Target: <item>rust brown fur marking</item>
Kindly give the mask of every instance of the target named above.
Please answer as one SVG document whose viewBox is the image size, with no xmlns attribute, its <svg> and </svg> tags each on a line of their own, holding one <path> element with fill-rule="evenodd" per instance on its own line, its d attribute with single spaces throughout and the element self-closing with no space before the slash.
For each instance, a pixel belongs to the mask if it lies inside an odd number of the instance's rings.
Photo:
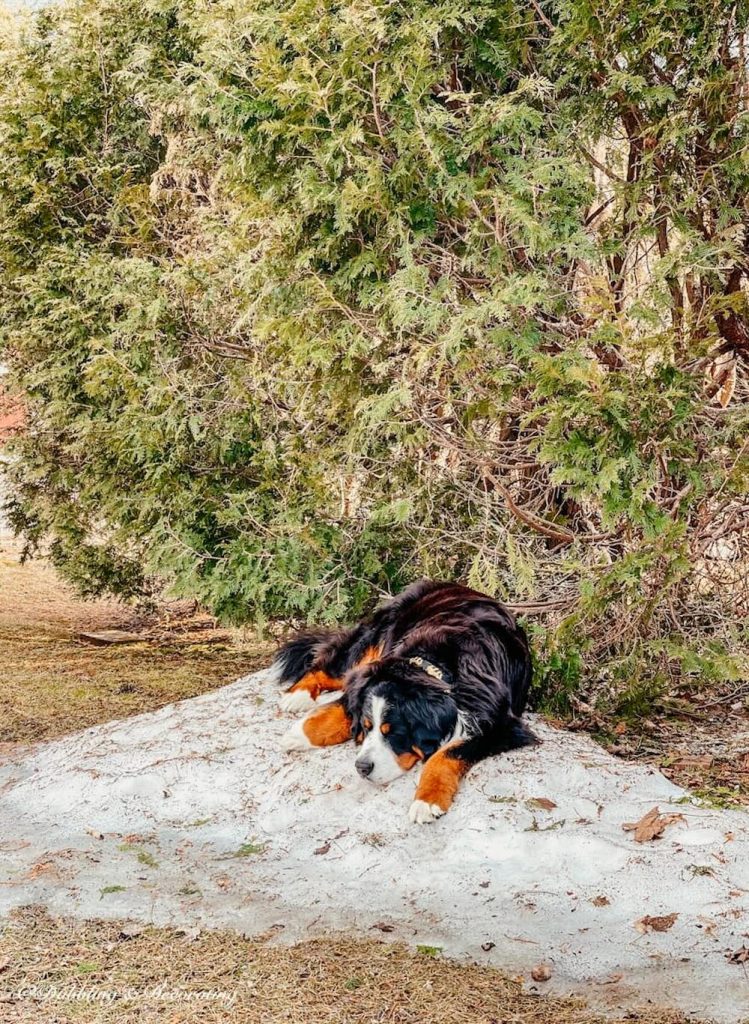
<svg viewBox="0 0 749 1024">
<path fill-rule="evenodd" d="M 319 670 L 308 673 L 304 676 L 298 682 L 291 686 L 288 692 L 295 692 L 303 690 L 309 693 L 312 700 L 317 700 L 321 693 L 340 690 L 344 689 L 344 684 L 342 679 L 332 677 L 324 671 Z"/>
<path fill-rule="evenodd" d="M 382 655 L 382 648 L 379 646 L 370 646 L 356 663 L 356 667 L 361 667 L 381 659 Z"/>
<path fill-rule="evenodd" d="M 417 787 L 415 798 L 429 804 L 437 804 L 444 812 L 449 809 L 458 790 L 461 778 L 468 770 L 470 764 L 457 758 L 448 756 L 449 747 L 445 747 L 433 755 L 426 763 Z"/>
<path fill-rule="evenodd" d="M 419 757 L 415 754 L 407 752 L 397 756 L 397 761 L 403 771 L 410 771 L 419 760 Z"/>
<path fill-rule="evenodd" d="M 302 729 L 310 743 L 314 746 L 324 746 L 340 744 L 345 742 L 351 738 L 351 721 L 344 708 L 340 703 L 333 703 L 325 706 L 312 714 L 302 721 Z"/>
</svg>

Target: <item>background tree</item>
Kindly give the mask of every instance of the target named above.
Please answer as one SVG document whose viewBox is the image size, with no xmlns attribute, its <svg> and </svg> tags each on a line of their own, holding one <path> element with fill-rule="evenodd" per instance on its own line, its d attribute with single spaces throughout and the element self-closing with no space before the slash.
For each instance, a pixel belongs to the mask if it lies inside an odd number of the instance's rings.
<svg viewBox="0 0 749 1024">
<path fill-rule="evenodd" d="M 511 601 L 526 613 L 537 639 L 539 688 L 548 701 L 600 700 L 635 709 L 675 687 L 730 680 L 746 672 L 747 361 L 747 5 L 679 0 L 502 0 L 489 3 L 298 0 L 73 1 L 41 12 L 5 45 L 0 102 L 0 235 L 2 350 L 28 400 L 31 425 L 15 450 L 13 519 L 32 546 L 47 539 L 57 566 L 87 591 L 140 592 L 155 575 L 233 620 L 283 615 L 331 621 L 360 614 L 381 593 L 424 573 L 460 578 Z"/>
</svg>

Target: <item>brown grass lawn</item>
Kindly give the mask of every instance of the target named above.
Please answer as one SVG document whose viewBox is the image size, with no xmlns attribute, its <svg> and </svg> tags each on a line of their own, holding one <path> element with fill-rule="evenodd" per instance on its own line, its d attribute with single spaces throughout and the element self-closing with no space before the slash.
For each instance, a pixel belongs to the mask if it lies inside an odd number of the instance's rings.
<svg viewBox="0 0 749 1024">
<path fill-rule="evenodd" d="M 316 940 L 285 947 L 224 932 L 191 933 L 106 922 L 71 923 L 30 908 L 16 915 L 0 935 L 0 1020 L 5 1024 L 205 1024 L 282 1024 L 576 1024 L 603 1024 L 603 1020 L 576 1001 L 544 998 L 522 992 L 520 983 L 491 968 L 458 964 L 396 945 L 370 940 Z M 628 1014 L 625 1020 L 650 1024 L 682 1024 L 684 1017 L 652 1008 L 641 1014 Z M 609 1024 L 623 1024 L 621 1016 L 612 1017 Z"/>
<path fill-rule="evenodd" d="M 166 603 L 149 616 L 113 600 L 81 601 L 60 581 L 52 568 L 43 562 L 20 564 L 17 545 L 0 543 L 0 743 L 45 740 L 112 719 L 152 710 L 173 701 L 198 695 L 268 664 L 274 643 L 218 628 L 210 617 L 195 610 L 191 602 Z M 142 643 L 97 647 L 80 639 L 80 633 L 113 628 L 135 632 Z"/>
</svg>

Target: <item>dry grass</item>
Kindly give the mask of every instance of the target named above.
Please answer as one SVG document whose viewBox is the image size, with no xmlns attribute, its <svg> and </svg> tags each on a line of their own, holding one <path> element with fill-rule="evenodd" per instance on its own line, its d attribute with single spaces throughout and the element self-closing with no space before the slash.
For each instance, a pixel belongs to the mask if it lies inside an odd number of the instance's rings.
<svg viewBox="0 0 749 1024">
<path fill-rule="evenodd" d="M 6 543 L 0 550 L 0 742 L 28 742 L 48 739 L 106 721 L 153 710 L 169 702 L 198 695 L 266 665 L 274 644 L 216 628 L 214 621 L 187 602 L 167 604 L 147 617 L 116 601 L 83 601 L 77 598 L 43 561 L 20 565 L 16 548 Z M 97 648 L 78 639 L 78 633 L 112 628 L 132 630 L 145 639 L 140 644 Z"/>
<path fill-rule="evenodd" d="M 519 983 L 488 967 L 461 965 L 380 941 L 314 940 L 288 948 L 223 932 L 208 932 L 192 935 L 179 931 L 100 922 L 76 922 L 54 919 L 39 910 L 27 909 L 15 915 L 0 936 L 0 1022 L 33 1022 L 37 1024 L 214 1024 L 230 1021 L 234 1024 L 342 1024 L 346 1022 L 388 1022 L 398 1024 L 597 1024 L 602 1020 L 575 1000 L 543 999 L 523 993 Z M 682 1024 L 684 1017 L 651 1009 L 642 1015 L 628 1013 L 626 1020 L 654 1024 Z M 19 997 L 22 988 L 36 986 L 34 996 Z M 54 985 L 57 997 L 49 1000 Z M 152 990 L 161 985 L 161 996 Z"/>
</svg>

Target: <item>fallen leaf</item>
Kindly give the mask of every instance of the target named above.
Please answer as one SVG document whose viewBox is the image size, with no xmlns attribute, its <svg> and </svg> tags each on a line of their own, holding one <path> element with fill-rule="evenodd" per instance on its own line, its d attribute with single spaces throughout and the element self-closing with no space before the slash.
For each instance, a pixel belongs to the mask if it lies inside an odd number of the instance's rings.
<svg viewBox="0 0 749 1024">
<path fill-rule="evenodd" d="M 635 841 L 639 843 L 647 842 L 660 837 L 668 825 L 680 820 L 684 820 L 683 815 L 677 814 L 661 815 L 658 806 L 653 808 L 638 821 L 633 823 L 623 823 L 622 828 L 626 831 L 633 831 Z"/>
<path fill-rule="evenodd" d="M 371 927 L 376 928 L 385 933 L 389 933 L 395 931 L 394 925 L 383 922 L 377 922 Z"/>
<path fill-rule="evenodd" d="M 535 798 L 532 798 L 526 801 L 526 805 L 531 809 L 539 809 L 547 811 L 551 811 L 557 807 L 556 803 L 548 798 L 542 797 Z"/>
<path fill-rule="evenodd" d="M 546 982 L 551 978 L 552 974 L 551 967 L 545 963 L 538 963 L 531 971 L 531 976 L 534 981 L 539 982 Z"/>
<path fill-rule="evenodd" d="M 749 947 L 743 945 L 741 948 L 727 955 L 728 962 L 734 964 L 746 964 L 749 960 Z"/>
<path fill-rule="evenodd" d="M 735 390 L 737 377 L 736 362 L 733 363 L 724 378 L 722 385 L 717 395 L 718 402 L 724 409 L 729 404 L 733 395 Z"/>
<path fill-rule="evenodd" d="M 704 931 L 708 936 L 713 937 L 717 928 L 717 922 L 703 916 L 700 916 L 697 927 Z"/>
<path fill-rule="evenodd" d="M 662 933 L 668 931 L 673 925 L 679 916 L 678 912 L 662 916 L 653 916 L 647 915 L 635 922 L 634 927 L 642 934 L 646 934 L 652 931 Z"/>
<path fill-rule="evenodd" d="M 601 983 L 604 985 L 609 985 L 618 984 L 623 978 L 625 974 L 617 972 L 610 975 Z"/>
<path fill-rule="evenodd" d="M 51 875 L 60 878 L 60 871 L 52 860 L 41 860 L 31 866 L 24 877 L 29 880 L 34 880 L 44 875 Z"/>
<path fill-rule="evenodd" d="M 481 944 L 481 949 L 486 952 L 487 952 L 494 948 L 496 944 L 492 941 L 488 941 Z"/>
<path fill-rule="evenodd" d="M 590 900 L 591 904 L 597 907 L 601 907 L 610 905 L 610 900 L 604 895 L 598 895 Z"/>
<path fill-rule="evenodd" d="M 327 842 L 322 845 L 314 850 L 314 855 L 324 855 L 328 853 L 331 848 L 331 842 Z"/>
</svg>

